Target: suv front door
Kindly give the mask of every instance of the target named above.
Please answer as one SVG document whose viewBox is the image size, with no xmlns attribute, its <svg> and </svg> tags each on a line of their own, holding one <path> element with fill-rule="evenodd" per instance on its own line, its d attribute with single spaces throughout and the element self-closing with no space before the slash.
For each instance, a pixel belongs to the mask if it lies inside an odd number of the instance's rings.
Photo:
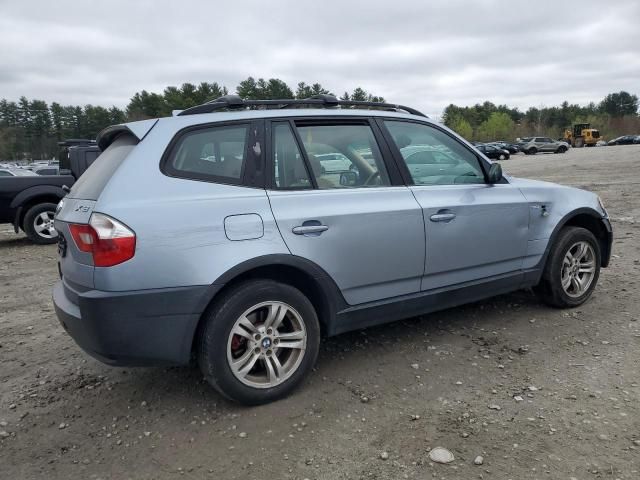
<svg viewBox="0 0 640 480">
<path fill-rule="evenodd" d="M 276 221 L 283 238 L 291 253 L 314 262 L 333 278 L 348 304 L 354 305 L 419 292 L 424 267 L 425 243 L 422 211 L 410 190 L 405 186 L 393 162 L 385 162 L 382 155 L 389 156 L 385 146 L 379 146 L 370 121 L 366 119 L 311 120 L 307 118 L 294 121 L 288 120 L 267 122 L 267 138 L 271 139 L 269 148 L 271 187 L 267 191 Z M 344 165 L 331 159 L 339 158 Z"/>
<path fill-rule="evenodd" d="M 393 143 L 398 165 L 407 167 L 404 175 L 423 211 L 425 227 L 426 243 L 425 274 L 421 285 L 422 291 L 457 285 L 511 274 L 516 276 L 521 275 L 523 262 L 527 249 L 529 210 L 528 203 L 518 188 L 506 182 L 492 185 L 486 183 L 482 162 L 475 153 L 443 130 L 427 124 L 389 119 L 380 122 L 389 143 Z M 412 164 L 409 160 L 418 150 L 429 151 L 437 150 L 449 158 L 449 163 L 440 162 L 437 166 Z M 426 162 L 430 162 L 428 155 L 422 155 Z"/>
</svg>

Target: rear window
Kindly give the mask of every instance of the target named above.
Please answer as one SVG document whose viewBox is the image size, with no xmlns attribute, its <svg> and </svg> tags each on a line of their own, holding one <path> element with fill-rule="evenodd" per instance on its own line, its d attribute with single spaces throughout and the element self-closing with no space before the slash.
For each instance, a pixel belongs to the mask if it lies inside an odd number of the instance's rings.
<svg viewBox="0 0 640 480">
<path fill-rule="evenodd" d="M 134 136 L 127 134 L 122 134 L 101 154 L 98 161 L 94 161 L 91 165 L 74 184 L 69 195 L 72 198 L 91 200 L 97 200 L 109 180 L 114 173 L 138 142 Z"/>
<path fill-rule="evenodd" d="M 183 133 L 172 148 L 164 166 L 166 172 L 170 175 L 193 179 L 235 184 L 241 183 L 245 161 L 249 126 L 244 124 L 201 128 Z"/>
</svg>

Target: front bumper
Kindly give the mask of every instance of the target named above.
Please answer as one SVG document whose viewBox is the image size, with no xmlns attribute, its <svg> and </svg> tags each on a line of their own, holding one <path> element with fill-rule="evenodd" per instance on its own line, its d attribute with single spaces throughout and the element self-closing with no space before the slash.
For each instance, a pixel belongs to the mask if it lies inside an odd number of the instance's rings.
<svg viewBox="0 0 640 480">
<path fill-rule="evenodd" d="M 107 292 L 95 290 L 80 291 L 71 287 L 64 279 L 55 284 L 53 292 L 53 301 L 58 318 L 63 327 L 83 350 L 106 364 L 125 366 L 184 365 L 190 361 L 192 344 L 199 319 L 211 295 L 211 286 L 200 286 L 125 292 Z"/>
</svg>

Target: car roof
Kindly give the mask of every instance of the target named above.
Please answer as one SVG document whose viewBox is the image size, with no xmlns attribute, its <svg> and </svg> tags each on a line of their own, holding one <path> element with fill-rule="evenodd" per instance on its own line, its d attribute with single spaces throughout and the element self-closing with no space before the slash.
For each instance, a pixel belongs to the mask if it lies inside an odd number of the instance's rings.
<svg viewBox="0 0 640 480">
<path fill-rule="evenodd" d="M 406 119 L 412 119 L 424 121 L 430 121 L 427 117 L 420 116 L 402 112 L 384 110 L 364 109 L 320 108 L 292 108 L 290 109 L 271 109 L 255 110 L 223 111 L 182 116 L 166 117 L 158 119 L 163 122 L 169 121 L 190 123 L 197 124 L 202 123 L 232 121 L 233 120 L 290 117 L 344 116 L 357 117 L 394 117 Z"/>
<path fill-rule="evenodd" d="M 122 131 L 128 131 L 141 141 L 156 124 L 170 125 L 177 130 L 192 126 L 207 124 L 237 121 L 276 118 L 327 117 L 380 117 L 419 121 L 424 123 L 437 124 L 427 117 L 402 112 L 376 109 L 350 108 L 286 108 L 282 109 L 250 109 L 217 111 L 210 113 L 204 113 L 156 118 L 110 126 L 102 130 L 97 137 L 97 144 L 103 151 Z M 443 127 L 442 123 L 437 125 Z"/>
</svg>

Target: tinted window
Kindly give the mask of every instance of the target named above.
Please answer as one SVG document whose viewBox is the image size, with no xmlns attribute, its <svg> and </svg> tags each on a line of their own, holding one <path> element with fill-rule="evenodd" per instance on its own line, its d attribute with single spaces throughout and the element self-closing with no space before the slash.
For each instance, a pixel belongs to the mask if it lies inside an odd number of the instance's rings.
<svg viewBox="0 0 640 480">
<path fill-rule="evenodd" d="M 406 164 L 413 181 L 417 185 L 441 185 L 471 183 L 484 183 L 484 176 L 478 158 L 473 153 L 447 134 L 435 128 L 426 125 L 397 121 L 385 121 L 386 126 L 390 133 Z M 492 147 L 482 145 L 477 148 L 488 149 Z"/>
<path fill-rule="evenodd" d="M 14 176 L 9 172 L 4 170 L 0 170 L 0 177 L 10 176 Z"/>
<path fill-rule="evenodd" d="M 321 189 L 367 187 L 390 185 L 389 178 L 381 154 L 369 125 L 348 125 L 303 125 L 298 127 L 298 132 L 303 143 L 317 186 Z"/>
<path fill-rule="evenodd" d="M 80 177 L 74 184 L 72 188 L 69 197 L 74 198 L 96 200 L 113 174 L 132 150 L 137 143 L 137 139 L 131 135 L 123 134 L 118 137 L 100 156 L 100 160 L 93 163 Z"/>
<path fill-rule="evenodd" d="M 170 173 L 188 178 L 193 178 L 231 183 L 240 183 L 244 166 L 246 149 L 248 125 L 231 126 L 210 127 L 187 132 L 181 136 L 173 148 L 166 164 L 167 169 Z"/>
<path fill-rule="evenodd" d="M 546 142 L 545 141 L 545 139 L 541 137 L 536 137 L 535 140 L 535 142 L 542 143 Z"/>
<path fill-rule="evenodd" d="M 276 187 L 284 189 L 307 188 L 312 188 L 308 173 L 291 129 L 289 123 L 274 123 L 273 132 L 273 150 L 274 182 Z"/>
</svg>

